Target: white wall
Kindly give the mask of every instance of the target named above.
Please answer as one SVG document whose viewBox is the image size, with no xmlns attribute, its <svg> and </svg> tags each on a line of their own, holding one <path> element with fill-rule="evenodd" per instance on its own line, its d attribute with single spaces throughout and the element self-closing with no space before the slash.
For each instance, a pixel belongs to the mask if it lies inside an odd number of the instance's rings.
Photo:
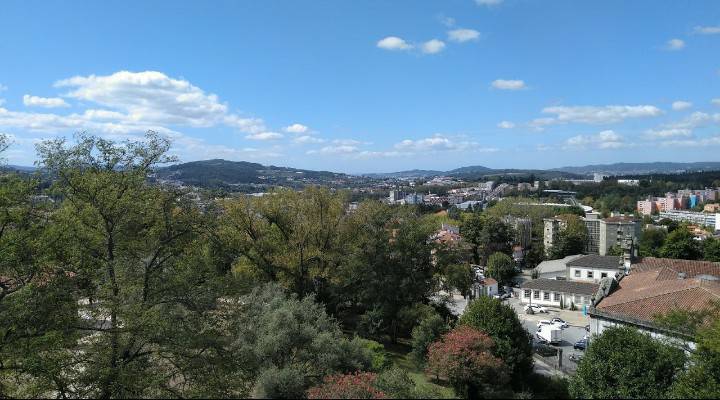
<svg viewBox="0 0 720 400">
<path fill-rule="evenodd" d="M 602 274 L 607 274 L 607 277 L 614 277 L 621 272 L 619 269 L 602 269 L 596 268 L 574 267 L 568 267 L 568 274 L 567 279 L 573 281 L 599 283 L 603 277 Z M 580 277 L 576 277 L 576 271 L 580 271 Z M 592 278 L 588 278 L 588 272 L 592 272 Z"/>
</svg>

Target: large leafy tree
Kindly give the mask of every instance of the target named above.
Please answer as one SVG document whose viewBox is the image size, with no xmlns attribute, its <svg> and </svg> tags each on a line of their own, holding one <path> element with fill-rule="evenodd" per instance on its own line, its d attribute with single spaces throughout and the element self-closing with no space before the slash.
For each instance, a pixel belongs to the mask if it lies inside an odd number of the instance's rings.
<svg viewBox="0 0 720 400">
<path fill-rule="evenodd" d="M 515 262 L 505 253 L 496 252 L 491 255 L 488 260 L 486 272 L 487 275 L 497 280 L 500 285 L 506 285 L 510 283 L 515 274 Z"/>
<path fill-rule="evenodd" d="M 342 248 L 346 244 L 341 241 L 340 229 L 346 218 L 346 198 L 340 194 L 332 194 L 326 189 L 310 187 L 300 193 L 289 190 L 279 190 L 261 198 L 243 197 L 223 202 L 224 215 L 220 226 L 219 239 L 224 245 L 224 249 L 235 257 L 235 268 L 249 277 L 262 281 L 279 281 L 286 287 L 300 294 L 313 292 L 320 280 L 328 278 L 333 269 L 344 260 Z"/>
<path fill-rule="evenodd" d="M 198 256 L 192 256 L 202 247 L 197 228 L 199 216 L 192 204 L 182 200 L 181 193 L 147 184 L 147 178 L 154 166 L 172 160 L 166 155 L 170 142 L 150 132 L 145 141 L 119 143 L 80 134 L 75 145 L 69 145 L 63 140 L 48 141 L 38 147 L 42 168 L 56 179 L 51 192 L 62 201 L 50 217 L 52 223 L 46 234 L 48 245 L 46 262 L 69 277 L 71 288 L 66 292 L 79 307 L 77 317 L 67 328 L 67 337 L 80 339 L 68 343 L 62 367 L 48 373 L 52 384 L 46 390 L 66 396 L 83 397 L 172 396 L 193 393 L 192 376 L 202 372 L 189 359 L 202 360 L 213 340 L 201 334 L 206 315 L 219 295 L 215 290 L 217 278 L 214 270 Z"/>
<path fill-rule="evenodd" d="M 701 246 L 687 227 L 683 225 L 669 233 L 663 245 L 659 251 L 660 256 L 667 258 L 679 259 L 696 260 L 702 258 L 702 250 Z"/>
<path fill-rule="evenodd" d="M 581 254 L 585 252 L 588 241 L 588 234 L 587 229 L 584 223 L 578 216 L 569 214 L 561 216 L 565 222 L 565 227 L 559 233 L 556 241 L 551 248 L 551 258 L 556 259 L 564 258 L 569 255 Z"/>
<path fill-rule="evenodd" d="M 429 347 L 427 369 L 430 374 L 448 379 L 454 387 L 457 394 L 467 398 L 477 398 L 488 392 L 493 392 L 502 387 L 507 381 L 507 374 L 506 367 L 501 358 L 495 356 L 492 352 L 494 342 L 486 333 L 465 325 L 461 325 L 449 332 Z"/>
<path fill-rule="evenodd" d="M 687 361 L 683 350 L 663 343 L 631 327 L 618 327 L 605 330 L 603 334 L 593 339 L 584 358 L 579 364 L 576 374 L 571 378 L 569 388 L 571 395 L 577 398 L 665 398 L 678 372 Z"/>
<path fill-rule="evenodd" d="M 500 252 L 510 254 L 511 250 L 511 244 L 514 239 L 514 233 L 512 228 L 497 217 L 485 214 L 471 213 L 463 220 L 461 227 L 461 234 L 466 241 L 470 244 L 472 250 L 474 263 L 478 264 L 485 263 L 490 255 L 496 252 Z"/>
<path fill-rule="evenodd" d="M 532 339 L 521 323 L 512 307 L 503 304 L 500 300 L 485 296 L 472 301 L 468 306 L 460 319 L 459 323 L 487 333 L 494 340 L 493 354 L 503 360 L 509 369 L 514 382 L 519 383 L 532 371 Z"/>
<path fill-rule="evenodd" d="M 720 262 L 720 239 L 714 238 L 709 238 L 704 241 L 703 247 L 704 259 L 707 261 Z"/>
<path fill-rule="evenodd" d="M 667 233 L 665 229 L 646 229 L 642 232 L 639 243 L 640 256 L 650 256 L 655 257 L 659 256 L 659 252 L 665 240 Z"/>
</svg>

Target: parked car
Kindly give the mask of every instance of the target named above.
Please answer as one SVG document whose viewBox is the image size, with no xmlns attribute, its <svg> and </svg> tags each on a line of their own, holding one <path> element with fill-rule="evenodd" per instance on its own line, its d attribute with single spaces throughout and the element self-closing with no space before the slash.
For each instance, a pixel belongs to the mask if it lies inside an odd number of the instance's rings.
<svg viewBox="0 0 720 400">
<path fill-rule="evenodd" d="M 575 341 L 573 348 L 577 350 L 582 350 L 582 351 L 586 350 L 587 346 L 587 340 L 588 339 L 584 338 L 580 340 L 576 342 Z"/>
<path fill-rule="evenodd" d="M 590 326 L 589 324 L 585 326 L 585 330 L 588 332 L 590 332 Z"/>
<path fill-rule="evenodd" d="M 512 297 L 511 292 L 507 292 L 507 293 L 502 294 L 500 298 L 502 300 L 510 299 Z"/>
<path fill-rule="evenodd" d="M 536 305 L 529 305 L 531 304 L 525 306 L 525 312 L 529 314 L 540 313 L 546 313 L 549 311 L 544 307 Z"/>
<path fill-rule="evenodd" d="M 537 322 L 537 327 L 540 328 L 543 326 L 550 326 L 555 324 L 552 321 L 548 320 L 541 320 Z"/>
<path fill-rule="evenodd" d="M 576 354 L 572 354 L 567 358 L 571 361 L 572 361 L 576 363 L 580 363 L 582 361 L 583 357 L 584 356 Z"/>
<path fill-rule="evenodd" d="M 550 322 L 555 324 L 564 329 L 569 327 L 569 324 L 561 318 L 555 317 L 551 319 Z"/>
</svg>

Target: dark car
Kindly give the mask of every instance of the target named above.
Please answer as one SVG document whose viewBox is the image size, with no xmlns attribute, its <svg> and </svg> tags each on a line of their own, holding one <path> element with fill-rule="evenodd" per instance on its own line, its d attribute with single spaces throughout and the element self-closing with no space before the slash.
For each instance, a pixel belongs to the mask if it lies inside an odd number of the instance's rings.
<svg viewBox="0 0 720 400">
<path fill-rule="evenodd" d="M 585 326 L 585 330 L 588 332 L 590 332 L 590 326 L 589 324 Z"/>
<path fill-rule="evenodd" d="M 575 349 L 578 350 L 586 350 L 587 346 L 587 341 L 586 339 L 582 339 L 578 341 L 573 345 L 574 350 Z"/>
</svg>

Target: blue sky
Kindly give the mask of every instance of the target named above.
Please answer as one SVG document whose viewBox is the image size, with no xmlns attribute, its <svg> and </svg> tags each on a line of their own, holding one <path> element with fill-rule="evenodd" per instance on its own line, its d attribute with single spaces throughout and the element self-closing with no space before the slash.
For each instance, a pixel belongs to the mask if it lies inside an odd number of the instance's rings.
<svg viewBox="0 0 720 400">
<path fill-rule="evenodd" d="M 34 142 L 83 131 L 119 140 L 138 137 L 151 128 L 173 138 L 173 151 L 184 161 L 221 158 L 295 167 L 350 172 L 396 171 L 415 168 L 450 169 L 471 164 L 502 168 L 542 168 L 612 162 L 720 160 L 720 2 L 473 0 L 184 1 L 118 2 L 8 1 L 0 5 L 0 132 L 11 136 L 14 145 L 4 155 L 7 163 L 28 165 L 35 161 Z"/>
</svg>

